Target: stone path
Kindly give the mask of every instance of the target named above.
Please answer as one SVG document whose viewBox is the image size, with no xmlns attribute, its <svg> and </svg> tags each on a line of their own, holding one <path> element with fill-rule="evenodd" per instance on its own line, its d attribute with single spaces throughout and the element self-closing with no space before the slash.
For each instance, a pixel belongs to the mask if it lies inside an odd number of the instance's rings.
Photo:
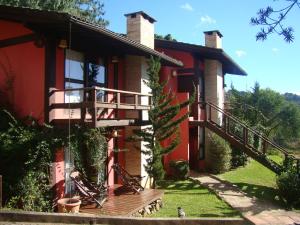
<svg viewBox="0 0 300 225">
<path fill-rule="evenodd" d="M 205 174 L 206 175 L 202 175 L 192 172 L 190 177 L 195 180 L 201 183 L 201 184 L 214 192 L 235 209 L 241 212 L 244 218 L 256 225 L 300 225 L 300 213 L 298 213 L 281 209 L 263 201 L 253 197 L 249 197 L 236 186 L 227 182 L 221 180 L 213 176 Z"/>
</svg>

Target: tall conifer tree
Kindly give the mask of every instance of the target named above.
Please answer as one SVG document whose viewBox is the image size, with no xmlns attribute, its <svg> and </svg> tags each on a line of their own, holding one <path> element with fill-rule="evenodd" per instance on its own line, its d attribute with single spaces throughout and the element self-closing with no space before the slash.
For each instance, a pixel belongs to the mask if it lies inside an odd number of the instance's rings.
<svg viewBox="0 0 300 225">
<path fill-rule="evenodd" d="M 148 62 L 148 68 L 147 72 L 149 79 L 146 84 L 152 91 L 152 107 L 149 111 L 149 119 L 151 126 L 138 130 L 134 130 L 134 139 L 145 142 L 146 150 L 142 151 L 147 157 L 145 168 L 150 177 L 154 178 L 154 181 L 163 179 L 165 174 L 162 161 L 163 160 L 163 156 L 173 151 L 177 147 L 180 142 L 179 135 L 179 126 L 182 121 L 188 118 L 188 113 L 182 116 L 178 116 L 181 109 L 182 108 L 187 106 L 194 101 L 194 95 L 190 97 L 190 99 L 181 103 L 178 102 L 175 95 L 169 90 L 167 90 L 167 84 L 168 80 L 161 82 L 159 74 L 161 66 L 159 58 L 152 58 L 152 56 Z M 166 144 L 162 145 L 162 142 L 168 139 L 171 141 Z"/>
</svg>

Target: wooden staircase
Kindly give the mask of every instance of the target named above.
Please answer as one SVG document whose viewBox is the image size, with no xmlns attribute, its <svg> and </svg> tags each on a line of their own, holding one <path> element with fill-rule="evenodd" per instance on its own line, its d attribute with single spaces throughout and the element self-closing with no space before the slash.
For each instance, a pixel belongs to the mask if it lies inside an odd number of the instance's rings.
<svg viewBox="0 0 300 225">
<path fill-rule="evenodd" d="M 268 147 L 273 149 L 271 151 L 277 151 L 279 155 L 283 156 L 283 159 L 287 159 L 292 160 L 293 164 L 296 168 L 298 173 L 300 172 L 300 159 L 295 157 L 260 133 L 254 130 L 238 119 L 222 109 L 211 103 L 207 102 L 205 103 L 200 103 L 202 108 L 204 108 L 206 112 L 204 120 L 194 121 L 190 121 L 190 125 L 204 126 L 223 138 L 229 142 L 230 144 L 243 151 L 248 155 L 266 167 L 278 174 L 282 172 L 283 168 L 282 164 L 275 161 L 268 157 L 267 151 Z M 254 137 L 260 141 L 262 147 L 260 148 L 255 147 L 253 143 Z"/>
</svg>

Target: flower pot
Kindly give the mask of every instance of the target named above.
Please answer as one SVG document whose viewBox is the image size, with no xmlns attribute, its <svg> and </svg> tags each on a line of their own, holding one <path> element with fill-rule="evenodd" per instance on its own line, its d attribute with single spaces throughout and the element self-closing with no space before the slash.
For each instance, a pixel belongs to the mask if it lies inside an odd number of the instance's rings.
<svg viewBox="0 0 300 225">
<path fill-rule="evenodd" d="M 80 206 L 81 202 L 79 199 L 73 198 L 62 198 L 57 201 L 58 207 L 58 212 L 63 213 L 78 213 L 79 211 Z"/>
</svg>

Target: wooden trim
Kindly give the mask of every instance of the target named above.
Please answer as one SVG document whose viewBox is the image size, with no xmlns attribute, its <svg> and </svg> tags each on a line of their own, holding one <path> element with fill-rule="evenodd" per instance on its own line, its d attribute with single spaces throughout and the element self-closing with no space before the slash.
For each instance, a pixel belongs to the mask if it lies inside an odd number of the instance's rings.
<svg viewBox="0 0 300 225">
<path fill-rule="evenodd" d="M 35 34 L 27 34 L 29 35 L 24 35 L 12 38 L 4 39 L 5 40 L 0 40 L 0 48 L 9 47 L 7 46 L 12 46 L 25 43 L 31 42 L 37 40 L 37 35 Z"/>
<path fill-rule="evenodd" d="M 0 210 L 2 207 L 2 175 L 0 175 Z"/>
<path fill-rule="evenodd" d="M 49 91 L 51 87 L 56 87 L 56 40 L 53 38 L 48 38 L 47 40 L 46 38 L 45 51 L 45 80 L 44 89 L 45 87 L 44 94 L 44 119 L 47 124 L 49 121 Z"/>
</svg>

